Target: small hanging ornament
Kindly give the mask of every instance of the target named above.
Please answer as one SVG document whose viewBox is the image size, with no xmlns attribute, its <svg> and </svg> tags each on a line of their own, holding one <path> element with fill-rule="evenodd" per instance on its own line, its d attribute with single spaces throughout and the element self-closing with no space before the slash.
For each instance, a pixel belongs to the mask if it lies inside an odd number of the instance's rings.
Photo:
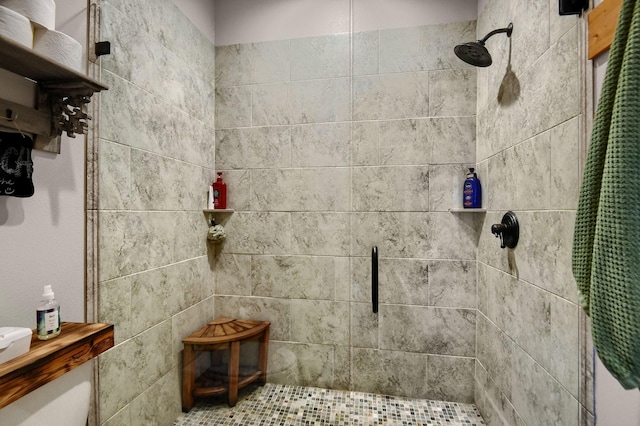
<svg viewBox="0 0 640 426">
<path fill-rule="evenodd" d="M 226 234 L 224 227 L 221 225 L 217 225 L 213 219 L 211 221 L 211 225 L 208 232 L 207 239 L 212 242 L 218 244 L 225 240 Z"/>
</svg>

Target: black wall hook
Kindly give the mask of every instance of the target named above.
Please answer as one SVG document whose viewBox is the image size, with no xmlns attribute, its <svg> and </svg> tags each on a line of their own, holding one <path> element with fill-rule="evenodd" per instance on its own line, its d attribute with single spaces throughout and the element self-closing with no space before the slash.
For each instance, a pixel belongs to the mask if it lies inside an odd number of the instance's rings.
<svg viewBox="0 0 640 426">
<path fill-rule="evenodd" d="M 500 224 L 495 224 L 491 226 L 491 231 L 496 237 L 500 238 L 501 244 L 501 248 L 509 247 L 510 248 L 515 248 L 519 239 L 519 225 L 515 213 L 508 211 L 503 217 Z"/>
</svg>

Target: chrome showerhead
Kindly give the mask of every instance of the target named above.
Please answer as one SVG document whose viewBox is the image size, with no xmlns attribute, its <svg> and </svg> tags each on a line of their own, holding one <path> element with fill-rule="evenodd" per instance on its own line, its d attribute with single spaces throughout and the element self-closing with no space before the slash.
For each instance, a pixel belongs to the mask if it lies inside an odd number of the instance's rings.
<svg viewBox="0 0 640 426">
<path fill-rule="evenodd" d="M 485 46 L 485 42 L 494 35 L 500 33 L 506 33 L 509 38 L 511 35 L 513 30 L 513 26 L 511 23 L 505 28 L 493 30 L 482 39 L 474 42 L 470 42 L 455 46 L 454 51 L 458 58 L 472 65 L 480 67 L 489 67 L 492 63 L 492 58 Z"/>
</svg>

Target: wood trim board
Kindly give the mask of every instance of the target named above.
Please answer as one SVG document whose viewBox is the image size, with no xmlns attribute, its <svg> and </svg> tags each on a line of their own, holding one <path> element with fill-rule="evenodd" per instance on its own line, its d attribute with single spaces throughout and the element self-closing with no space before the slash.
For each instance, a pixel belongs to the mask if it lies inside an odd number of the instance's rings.
<svg viewBox="0 0 640 426">
<path fill-rule="evenodd" d="M 622 0 L 605 0 L 591 11 L 588 16 L 588 59 L 593 59 L 610 48 L 615 33 L 616 27 L 622 4 Z"/>
</svg>

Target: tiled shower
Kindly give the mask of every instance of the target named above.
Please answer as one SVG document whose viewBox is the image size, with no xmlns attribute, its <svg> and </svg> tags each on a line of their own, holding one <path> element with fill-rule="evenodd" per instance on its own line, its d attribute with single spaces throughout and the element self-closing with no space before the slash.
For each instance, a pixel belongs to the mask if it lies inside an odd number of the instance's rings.
<svg viewBox="0 0 640 426">
<path fill-rule="evenodd" d="M 117 347 L 100 359 L 100 424 L 169 424 L 180 410 L 180 340 L 215 316 L 271 320 L 269 382 L 475 403 L 489 424 L 585 424 L 591 417 L 589 382 L 582 373 L 584 344 L 569 262 L 580 153 L 580 20 L 557 16 L 555 1 L 484 1 L 477 20 L 237 44 L 212 47 L 169 0 L 140 4 L 113 0 L 102 2 L 104 39 L 111 39 L 116 51 L 103 59 L 102 79 L 112 88 L 101 97 L 100 136 L 100 321 L 116 323 Z M 203 190 L 219 170 L 229 185 L 228 205 L 235 213 L 220 217 L 228 236 L 223 246 L 207 246 Z M 452 47 L 510 23 L 515 24 L 512 40 L 497 37 L 488 43 L 495 65 L 478 70 L 454 58 Z M 461 207 L 461 184 L 467 167 L 478 167 L 487 213 L 456 213 L 448 210 Z M 521 243 L 513 252 L 503 251 L 488 229 L 507 210 L 515 210 L 521 222 Z M 371 311 L 371 247 L 379 247 L 380 309 L 376 315 Z M 354 0 L 354 21 L 361 1 Z"/>
<path fill-rule="evenodd" d="M 461 206 L 460 181 L 467 165 L 475 164 L 475 130 L 476 72 L 450 54 L 457 39 L 474 37 L 475 21 L 415 28 L 334 35 L 216 47 L 216 167 L 229 180 L 229 203 L 237 211 L 225 222 L 229 237 L 219 254 L 215 309 L 217 315 L 263 316 L 272 322 L 271 364 L 270 379 L 279 383 L 327 387 L 433 399 L 472 402 L 475 343 L 475 255 L 481 223 L 479 216 L 450 214 L 447 209 Z M 371 249 L 378 246 L 380 313 L 371 313 Z M 426 46 L 419 40 L 433 40 L 433 47 Z"/>
</svg>

